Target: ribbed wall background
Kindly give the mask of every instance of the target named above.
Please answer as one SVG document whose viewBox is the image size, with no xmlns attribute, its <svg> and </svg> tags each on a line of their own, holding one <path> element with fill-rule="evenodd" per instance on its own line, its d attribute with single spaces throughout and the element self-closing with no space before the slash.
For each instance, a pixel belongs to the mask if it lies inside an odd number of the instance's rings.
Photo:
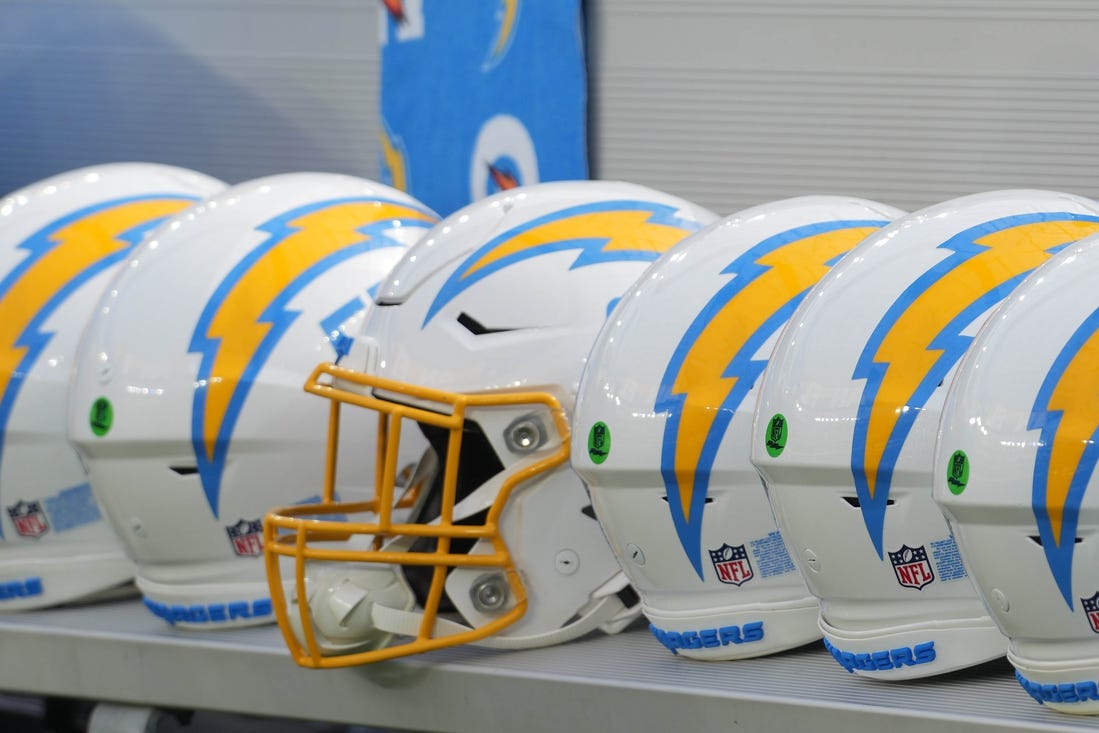
<svg viewBox="0 0 1099 733">
<path fill-rule="evenodd" d="M 860 0 L 595 0 L 591 20 L 595 171 L 599 176 L 625 178 L 673 191 L 722 212 L 786 196 L 807 193 L 845 193 L 866 196 L 911 209 L 960 194 L 1005 187 L 1046 187 L 1099 196 L 1099 4 L 1077 0 Z"/>
<path fill-rule="evenodd" d="M 5 0 L 0 3 L 0 190 L 5 192 L 51 174 L 83 165 L 116 160 L 150 160 L 186 166 L 235 182 L 280 171 L 319 170 L 377 176 L 378 0 Z"/>
<path fill-rule="evenodd" d="M 963 192 L 1033 185 L 1099 197 L 1099 2 L 1077 0 L 589 0 L 593 174 L 666 188 L 724 213 L 751 204 L 802 193 L 851 193 L 913 209 Z M 190 166 L 233 182 L 278 171 L 313 169 L 377 176 L 378 0 L 5 0 L 0 25 L 0 190 L 6 191 L 58 171 L 106 160 L 147 159 Z"/>
</svg>

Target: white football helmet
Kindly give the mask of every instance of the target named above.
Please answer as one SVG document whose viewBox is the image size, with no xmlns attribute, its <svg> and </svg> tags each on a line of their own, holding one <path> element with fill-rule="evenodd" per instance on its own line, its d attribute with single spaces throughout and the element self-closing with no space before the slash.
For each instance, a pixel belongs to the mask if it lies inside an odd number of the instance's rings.
<svg viewBox="0 0 1099 733">
<path fill-rule="evenodd" d="M 161 226 L 135 253 L 106 293 L 82 343 L 70 406 L 70 434 L 86 462 L 92 487 L 137 567 L 136 583 L 149 609 L 169 623 L 186 628 L 212 628 L 273 622 L 262 554 L 262 516 L 273 505 L 316 499 L 311 478 L 324 464 L 327 411 L 302 391 L 302 382 L 320 359 L 340 359 L 362 319 L 372 291 L 412 242 L 427 232 L 438 217 L 408 195 L 377 183 L 341 174 L 298 173 L 266 177 L 234 186 Z M 375 425 L 364 421 L 345 430 L 347 441 L 373 444 Z M 368 473 L 375 457 L 371 451 L 359 451 L 355 466 Z M 353 496 L 359 475 L 335 487 Z"/>
<path fill-rule="evenodd" d="M 820 622 L 828 650 L 847 671 L 882 679 L 923 678 L 1003 656 L 1007 646 L 968 578 L 951 531 L 931 496 L 935 435 L 947 384 L 973 335 L 991 309 L 1032 269 L 1050 258 L 1055 250 L 1099 230 L 1099 203 L 1070 195 L 1039 191 L 999 191 L 958 198 L 903 217 L 863 242 L 825 276 L 795 312 L 777 345 L 761 385 L 752 438 L 752 461 L 763 476 L 780 530 L 809 587 L 821 602 Z"/>
<path fill-rule="evenodd" d="M 611 307 L 658 255 L 717 216 L 679 198 L 627 183 L 584 181 L 523 186 L 476 202 L 448 217 L 406 255 L 382 287 L 359 340 L 342 366 L 320 365 L 307 388 L 334 401 L 374 410 L 388 421 L 382 451 L 387 458 L 374 504 L 281 508 L 268 515 L 266 550 L 272 580 L 285 576 L 279 565 L 293 565 L 297 580 L 296 597 L 280 603 L 278 582 L 272 588 L 287 644 L 300 665 L 322 667 L 364 663 L 472 642 L 508 649 L 564 642 L 596 629 L 614 633 L 638 616 L 637 601 L 603 536 L 581 481 L 568 466 L 568 419 L 585 359 Z M 406 521 L 393 519 L 395 462 L 389 458 L 404 439 L 422 432 L 431 444 L 416 475 L 431 483 Z M 309 521 L 316 513 L 344 512 L 355 522 Z M 392 636 L 412 637 L 386 647 Z"/>
<path fill-rule="evenodd" d="M 786 200 L 741 211 L 682 242 L 662 257 L 619 305 L 598 338 L 582 380 L 573 419 L 572 464 L 589 488 L 595 512 L 625 573 L 638 591 L 653 634 L 672 652 L 699 659 L 737 659 L 772 653 L 819 639 L 818 606 L 787 554 L 758 475 L 748 460 L 756 378 L 764 368 L 780 329 L 811 286 L 847 251 L 904 211 L 858 199 L 818 196 Z"/>
<path fill-rule="evenodd" d="M 45 179 L 0 199 L 0 371 L 0 611 L 41 608 L 91 596 L 129 582 L 134 572 L 92 495 L 85 472 L 66 438 L 66 399 L 72 365 L 82 331 L 109 278 L 142 237 L 164 219 L 224 187 L 222 182 L 189 170 L 156 164 L 122 163 L 83 168 Z"/>
<path fill-rule="evenodd" d="M 1066 249 L 1030 275 L 992 315 L 961 363 L 944 406 L 934 472 L 934 498 L 948 517 L 971 575 L 999 627 L 1010 640 L 1008 656 L 1024 689 L 1039 702 L 1064 712 L 1099 714 L 1099 500 L 1095 473 L 1099 419 L 1099 302 L 1094 285 L 1099 279 L 1099 238 L 1092 237 Z"/>
</svg>

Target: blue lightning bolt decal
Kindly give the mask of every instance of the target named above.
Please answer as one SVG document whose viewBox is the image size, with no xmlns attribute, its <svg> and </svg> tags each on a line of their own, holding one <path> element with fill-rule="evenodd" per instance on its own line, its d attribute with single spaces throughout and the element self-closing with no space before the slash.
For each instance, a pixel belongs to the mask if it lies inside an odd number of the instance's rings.
<svg viewBox="0 0 1099 733">
<path fill-rule="evenodd" d="M 891 306 L 873 332 L 854 369 L 852 380 L 866 380 L 857 414 L 850 465 L 868 534 L 879 556 L 883 557 L 883 530 L 893 471 L 913 424 L 927 402 L 968 347 L 971 338 L 960 333 L 979 316 L 1005 297 L 1029 272 L 1067 244 L 1099 231 L 1099 218 L 1065 212 L 1047 212 L 1004 217 L 967 229 L 938 246 L 953 252 L 913 282 Z"/>
<path fill-rule="evenodd" d="M 669 362 L 659 388 L 655 410 L 668 414 L 662 448 L 661 469 L 673 522 L 683 548 L 700 579 L 703 579 L 701 540 L 703 511 L 713 464 L 728 425 L 765 366 L 767 361 L 751 358 L 788 319 L 805 294 L 844 253 L 887 222 L 875 221 L 832 221 L 803 226 L 777 234 L 753 246 L 721 272 L 735 276 L 711 298 L 686 331 Z"/>
<path fill-rule="evenodd" d="M 1048 566 L 1069 608 L 1074 608 L 1072 588 L 1072 563 L 1081 505 L 1099 455 L 1099 364 L 1099 310 L 1095 310 L 1073 334 L 1055 360 L 1039 389 L 1027 428 L 1041 431 L 1032 482 L 1032 505 Z"/>
<path fill-rule="evenodd" d="M 423 322 L 424 327 L 441 308 L 478 281 L 515 263 L 550 253 L 569 250 L 581 250 L 570 269 L 614 261 L 653 261 L 687 235 L 701 228 L 702 224 L 677 217 L 674 207 L 644 201 L 620 200 L 574 206 L 527 222 L 496 237 L 473 253 L 450 276 L 440 289 Z"/>
<path fill-rule="evenodd" d="M 200 479 L 212 512 L 217 516 L 221 483 L 233 431 L 257 375 L 300 312 L 287 309 L 290 301 L 317 277 L 343 262 L 371 250 L 402 245 L 384 234 L 395 226 L 428 228 L 436 221 L 433 214 L 404 203 L 362 198 L 349 198 L 316 203 L 290 211 L 257 228 L 270 236 L 240 261 L 222 281 L 206 305 L 197 323 L 188 351 L 202 355 L 193 401 L 192 438 Z"/>
<path fill-rule="evenodd" d="M 342 330 L 341 325 L 358 313 L 364 310 L 366 306 L 362 299 L 356 296 L 321 321 L 320 325 L 335 353 L 336 357 L 334 361 L 337 365 L 349 352 L 353 342 L 353 337 Z M 368 288 L 368 292 L 372 297 L 377 288 L 378 282 Z"/>
</svg>

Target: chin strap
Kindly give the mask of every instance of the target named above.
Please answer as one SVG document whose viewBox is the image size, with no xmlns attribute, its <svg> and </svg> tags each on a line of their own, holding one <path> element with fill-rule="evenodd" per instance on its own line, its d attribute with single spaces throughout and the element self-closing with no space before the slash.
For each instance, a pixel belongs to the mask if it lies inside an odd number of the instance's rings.
<svg viewBox="0 0 1099 733">
<path fill-rule="evenodd" d="M 625 577 L 620 575 L 597 590 L 592 600 L 579 611 L 571 622 L 559 628 L 538 634 L 519 636 L 494 636 L 469 643 L 480 647 L 509 650 L 549 646 L 570 641 L 598 629 L 610 634 L 619 632 L 631 623 L 640 613 L 640 605 L 627 606 L 617 594 L 626 584 Z M 371 613 L 372 621 L 378 630 L 394 634 L 415 637 L 419 633 L 423 614 L 417 611 L 405 610 L 374 604 Z M 472 627 L 451 620 L 437 618 L 433 630 L 433 637 L 438 638 L 474 631 Z"/>
</svg>

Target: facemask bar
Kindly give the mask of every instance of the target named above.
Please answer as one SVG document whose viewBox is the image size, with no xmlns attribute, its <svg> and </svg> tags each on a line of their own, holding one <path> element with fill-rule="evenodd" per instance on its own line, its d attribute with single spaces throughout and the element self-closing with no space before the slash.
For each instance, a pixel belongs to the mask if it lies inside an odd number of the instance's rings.
<svg viewBox="0 0 1099 733">
<path fill-rule="evenodd" d="M 305 391 L 331 399 L 323 502 L 272 509 L 264 519 L 265 562 L 276 618 L 292 656 L 302 667 L 327 668 L 364 664 L 482 640 L 497 633 L 522 617 L 528 603 L 523 583 L 498 529 L 499 518 L 515 487 L 566 462 L 569 456 L 569 426 L 560 402 L 548 392 L 476 394 L 453 393 L 390 380 L 330 364 L 320 364 L 305 383 Z M 337 656 L 324 656 L 316 638 L 306 586 L 306 561 L 331 561 L 384 564 L 391 566 L 416 565 L 433 567 L 431 582 L 415 636 L 411 641 Z M 555 450 L 506 475 L 481 525 L 462 525 L 453 523 L 463 427 L 469 408 L 512 407 L 518 404 L 543 408 L 550 416 L 560 442 Z M 406 419 L 448 430 L 440 517 L 431 524 L 394 523 L 393 510 L 412 505 L 414 498 L 397 496 L 398 454 L 402 421 Z M 341 405 L 345 403 L 379 412 L 375 497 L 369 501 L 351 503 L 334 501 Z M 448 571 L 457 567 L 495 569 L 505 577 L 516 605 L 499 617 L 475 629 L 437 618 Z M 295 634 L 280 571 L 280 557 L 294 558 L 294 575 L 302 640 Z M 492 554 L 452 553 L 450 546 L 455 539 L 485 540 L 491 543 Z M 403 538 L 430 537 L 437 541 L 435 552 L 407 552 Z M 315 546 L 319 543 L 346 542 L 357 536 L 370 538 L 370 549 L 342 549 Z M 337 513 L 349 515 L 369 513 L 377 518 L 372 522 L 335 521 L 322 516 Z M 374 390 L 402 396 L 414 405 L 374 397 Z M 349 389 L 339 383 L 367 389 Z"/>
</svg>

